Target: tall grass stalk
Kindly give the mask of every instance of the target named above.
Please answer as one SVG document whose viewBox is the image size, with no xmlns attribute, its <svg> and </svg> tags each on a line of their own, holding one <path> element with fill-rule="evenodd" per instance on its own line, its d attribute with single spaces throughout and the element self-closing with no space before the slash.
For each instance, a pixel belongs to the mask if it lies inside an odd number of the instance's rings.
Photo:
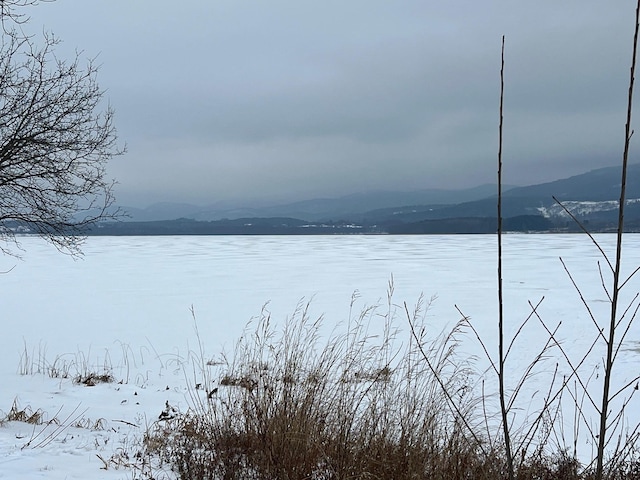
<svg viewBox="0 0 640 480">
<path fill-rule="evenodd" d="M 504 324 L 502 262 L 502 158 L 503 136 L 503 112 L 504 90 L 504 67 L 505 37 L 502 35 L 501 56 L 500 84 L 499 125 L 498 168 L 498 188 L 497 221 L 498 257 L 497 261 L 498 275 L 498 306 L 499 312 L 498 337 L 498 367 L 499 397 L 504 439 L 505 452 L 509 477 L 510 480 L 514 480 L 514 472 L 511 442 L 508 420 L 508 410 L 506 402 L 504 362 L 505 364 L 504 339 Z"/>
<path fill-rule="evenodd" d="M 640 27 L 640 0 L 637 1 L 629 84 L 624 146 L 622 162 L 622 166 L 617 233 L 615 266 L 613 273 L 613 279 L 610 318 L 608 330 L 607 351 L 605 363 L 604 382 L 602 393 L 602 401 L 600 411 L 600 422 L 598 442 L 596 473 L 596 480 L 602 480 L 603 472 L 605 449 L 607 441 L 611 380 L 613 373 L 615 356 L 614 351 L 614 345 L 618 321 L 619 294 L 621 289 L 620 280 L 624 223 L 624 214 L 626 199 L 626 179 L 630 142 L 633 132 L 631 128 L 636 59 L 637 53 L 638 34 Z"/>
</svg>

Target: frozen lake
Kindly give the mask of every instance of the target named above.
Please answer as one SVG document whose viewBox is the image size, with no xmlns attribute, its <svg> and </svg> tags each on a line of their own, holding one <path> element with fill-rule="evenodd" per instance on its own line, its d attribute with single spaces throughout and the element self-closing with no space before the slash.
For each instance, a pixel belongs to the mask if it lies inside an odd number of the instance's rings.
<svg viewBox="0 0 640 480">
<path fill-rule="evenodd" d="M 0 340 L 2 351 L 17 358 L 24 342 L 29 346 L 43 344 L 51 354 L 108 347 L 119 341 L 134 346 L 151 345 L 161 353 L 183 348 L 195 338 L 190 307 L 194 307 L 200 333 L 209 351 L 230 347 L 251 318 L 257 316 L 265 304 L 276 322 L 291 314 L 300 300 L 311 300 L 312 316 L 324 315 L 327 326 L 347 321 L 352 294 L 357 291 L 360 297 L 355 308 L 386 302 L 388 282 L 393 275 L 395 304 L 414 305 L 422 292 L 426 298 L 437 297 L 429 310 L 427 319 L 436 331 L 460 319 L 456 306 L 469 316 L 491 345 L 497 322 L 497 295 L 496 238 L 492 236 L 445 236 L 247 236 L 89 237 L 84 248 L 84 258 L 77 260 L 61 254 L 38 238 L 22 237 L 23 260 L 3 256 L 0 269 L 10 272 L 0 276 L 4 331 Z M 536 302 L 545 297 L 539 311 L 548 323 L 563 322 L 561 337 L 577 344 L 593 326 L 558 257 L 563 258 L 595 313 L 605 319 L 609 306 L 598 275 L 598 262 L 604 265 L 599 252 L 585 235 L 505 235 L 504 240 L 504 280 L 507 330 L 512 330 L 530 311 L 527 301 Z M 630 272 L 640 264 L 640 235 L 625 235 L 623 270 Z M 601 235 L 596 237 L 613 258 L 615 236 Z M 635 278 L 626 286 L 627 297 L 640 290 L 640 278 Z"/>
</svg>

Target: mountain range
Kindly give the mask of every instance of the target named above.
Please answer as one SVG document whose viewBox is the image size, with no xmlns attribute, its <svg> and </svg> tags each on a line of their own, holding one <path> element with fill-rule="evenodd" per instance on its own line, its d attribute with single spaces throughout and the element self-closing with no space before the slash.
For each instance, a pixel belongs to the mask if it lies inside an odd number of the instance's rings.
<svg viewBox="0 0 640 480">
<path fill-rule="evenodd" d="M 482 199 L 496 192 L 496 185 L 483 185 L 472 188 L 459 190 L 429 189 L 407 192 L 395 191 L 382 191 L 353 194 L 337 198 L 327 198 L 313 199 L 278 205 L 265 206 L 239 207 L 231 208 L 214 204 L 207 206 L 201 206 L 185 203 L 157 203 L 143 209 L 132 207 L 121 207 L 128 215 L 128 221 L 157 221 L 184 218 L 202 221 L 213 221 L 225 219 L 268 217 L 290 217 L 304 219 L 310 221 L 324 221 L 336 218 L 357 216 L 371 210 L 387 208 L 392 206 L 413 205 L 451 204 Z"/>
<path fill-rule="evenodd" d="M 221 208 L 214 205 L 205 207 L 188 204 L 168 203 L 156 204 L 144 209 L 122 207 L 129 215 L 127 221 L 100 225 L 92 234 L 251 234 L 406 233 L 494 233 L 497 225 L 497 189 L 495 185 L 483 185 L 474 188 L 459 190 L 443 190 L 435 189 L 406 192 L 388 191 L 356 194 L 337 198 L 315 199 L 280 205 L 249 208 Z M 505 229 L 516 231 L 579 231 L 581 228 L 571 215 L 591 231 L 608 231 L 615 229 L 620 191 L 621 167 L 605 167 L 574 176 L 545 183 L 518 187 L 511 186 L 503 187 L 503 216 Z M 640 231 L 640 164 L 632 164 L 628 166 L 626 192 L 627 204 L 625 223 L 628 231 Z"/>
</svg>

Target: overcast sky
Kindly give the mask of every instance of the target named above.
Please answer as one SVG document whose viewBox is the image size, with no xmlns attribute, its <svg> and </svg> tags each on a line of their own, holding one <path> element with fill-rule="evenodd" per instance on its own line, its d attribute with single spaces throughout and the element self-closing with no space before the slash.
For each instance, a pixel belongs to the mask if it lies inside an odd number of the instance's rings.
<svg viewBox="0 0 640 480">
<path fill-rule="evenodd" d="M 460 188 L 495 182 L 497 169 L 500 41 L 506 35 L 504 173 L 507 184 L 532 184 L 619 163 L 621 157 L 635 4 L 632 0 L 442 1 L 414 0 L 180 0 L 59 0 L 30 9 L 32 30 L 51 30 L 64 41 L 58 55 L 70 57 L 77 48 L 101 64 L 98 80 L 115 110 L 119 138 L 128 145 L 127 155 L 113 159 L 108 173 L 118 180 L 118 203 L 141 207 L 161 200 L 211 204 L 222 201 L 248 204 L 334 196 L 374 190 L 411 190 L 427 188 Z"/>
</svg>

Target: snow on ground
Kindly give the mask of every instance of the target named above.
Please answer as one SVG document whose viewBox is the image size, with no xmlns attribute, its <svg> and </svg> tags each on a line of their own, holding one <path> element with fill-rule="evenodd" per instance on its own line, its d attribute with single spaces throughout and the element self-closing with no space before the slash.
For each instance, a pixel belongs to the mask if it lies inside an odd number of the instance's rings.
<svg viewBox="0 0 640 480">
<path fill-rule="evenodd" d="M 4 416 L 14 411 L 23 412 L 24 418 L 41 416 L 35 424 L 19 421 L 8 422 L 0 427 L 0 478 L 20 479 L 49 478 L 53 479 L 132 478 L 132 474 L 125 465 L 134 463 L 131 457 L 137 451 L 142 434 L 148 425 L 158 420 L 166 405 L 184 411 L 187 407 L 187 376 L 179 364 L 185 359 L 157 359 L 152 357 L 143 361 L 128 351 L 128 357 L 118 358 L 114 352 L 108 360 L 110 366 L 107 370 L 116 380 L 111 383 L 97 383 L 91 386 L 76 383 L 73 378 L 76 374 L 76 356 L 68 356 L 67 360 L 71 362 L 70 378 L 51 378 L 46 372 L 27 375 L 12 374 L 4 377 L 0 400 Z M 80 371 L 105 372 L 105 363 L 81 364 Z M 126 366 L 125 361 L 138 364 Z"/>
<path fill-rule="evenodd" d="M 0 478 L 99 479 L 133 478 L 128 468 L 116 468 L 118 461 L 127 462 L 122 453 L 134 453 L 146 426 L 157 420 L 167 404 L 184 412 L 189 406 L 197 371 L 193 367 L 201 341 L 208 359 L 230 351 L 248 322 L 266 308 L 277 322 L 291 315 L 299 301 L 311 301 L 312 316 L 324 315 L 327 331 L 348 319 L 351 299 L 357 290 L 356 310 L 378 303 L 385 305 L 389 281 L 393 275 L 394 302 L 401 313 L 403 301 L 411 308 L 422 294 L 436 298 L 427 312 L 427 320 L 436 334 L 460 319 L 456 306 L 472 319 L 491 352 L 496 347 L 496 238 L 491 236 L 329 236 L 319 237 L 89 237 L 82 260 L 73 260 L 36 238 L 22 237 L 23 261 L 4 256 L 0 261 L 0 275 L 3 329 L 0 339 L 0 419 L 13 411 L 41 415 L 37 426 L 24 422 L 8 422 L 0 426 Z M 530 310 L 528 300 L 536 303 L 544 296 L 539 313 L 550 325 L 562 321 L 559 337 L 568 350 L 577 355 L 586 350 L 593 336 L 594 326 L 560 262 L 562 256 L 596 318 L 606 318 L 608 305 L 598 272 L 598 260 L 607 269 L 588 237 L 577 235 L 509 235 L 505 237 L 504 277 L 508 335 L 512 335 Z M 544 340 L 542 328 L 535 322 L 526 328 L 511 353 L 515 371 L 525 365 Z M 633 328 L 621 357 L 621 382 L 637 374 L 638 328 Z M 640 235 L 626 235 L 624 273 L 630 274 L 640 263 Z M 59 376 L 104 372 L 106 368 L 116 381 L 87 386 Z M 635 278 L 626 286 L 624 301 L 640 290 L 640 282 Z M 613 253 L 614 236 L 597 236 L 608 253 Z M 471 337 L 463 346 L 466 352 L 483 356 Z M 598 353 L 584 368 L 596 368 L 601 358 Z M 400 327 L 407 322 L 399 315 Z"/>
</svg>

